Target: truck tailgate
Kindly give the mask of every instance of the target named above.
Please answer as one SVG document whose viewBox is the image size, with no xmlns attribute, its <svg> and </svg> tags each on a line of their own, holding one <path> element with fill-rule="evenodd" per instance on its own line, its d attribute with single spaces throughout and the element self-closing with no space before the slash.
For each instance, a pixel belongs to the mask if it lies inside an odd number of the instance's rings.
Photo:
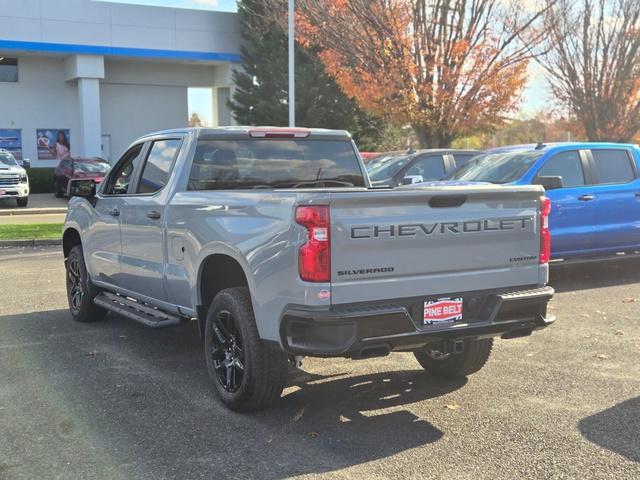
<svg viewBox="0 0 640 480">
<path fill-rule="evenodd" d="M 466 186 L 462 187 L 418 187 L 379 191 L 332 193 L 330 205 L 331 227 L 331 295 L 333 305 L 376 300 L 425 296 L 498 288 L 538 285 L 546 281 L 547 267 L 539 266 L 540 236 L 539 208 L 543 190 L 536 186 Z"/>
</svg>

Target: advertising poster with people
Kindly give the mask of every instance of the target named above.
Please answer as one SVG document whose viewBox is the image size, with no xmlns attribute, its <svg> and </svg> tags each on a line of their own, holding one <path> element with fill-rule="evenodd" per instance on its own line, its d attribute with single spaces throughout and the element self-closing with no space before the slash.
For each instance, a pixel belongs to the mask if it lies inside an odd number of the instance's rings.
<svg viewBox="0 0 640 480">
<path fill-rule="evenodd" d="M 37 144 L 38 160 L 61 160 L 70 156 L 71 155 L 70 140 L 70 129 L 37 129 Z"/>
<path fill-rule="evenodd" d="M 10 151 L 16 160 L 22 160 L 22 135 L 20 129 L 0 129 L 0 149 L 4 149 Z"/>
</svg>

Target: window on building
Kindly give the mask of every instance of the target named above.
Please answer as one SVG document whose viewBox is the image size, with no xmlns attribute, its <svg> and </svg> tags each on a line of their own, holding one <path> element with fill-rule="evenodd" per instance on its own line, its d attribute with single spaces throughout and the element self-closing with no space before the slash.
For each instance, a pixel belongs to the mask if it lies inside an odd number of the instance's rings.
<svg viewBox="0 0 640 480">
<path fill-rule="evenodd" d="M 598 176 L 598 183 L 603 184 L 627 183 L 634 180 L 635 174 L 627 150 L 599 150 L 593 149 L 592 153 Z"/>
<path fill-rule="evenodd" d="M 18 62 L 17 58 L 9 58 L 0 56 L 0 82 L 18 82 Z"/>
<path fill-rule="evenodd" d="M 138 193 L 150 194 L 160 190 L 167 184 L 171 167 L 175 158 L 181 141 L 177 139 L 168 139 L 154 142 L 151 148 L 145 164 L 138 188 Z"/>
</svg>

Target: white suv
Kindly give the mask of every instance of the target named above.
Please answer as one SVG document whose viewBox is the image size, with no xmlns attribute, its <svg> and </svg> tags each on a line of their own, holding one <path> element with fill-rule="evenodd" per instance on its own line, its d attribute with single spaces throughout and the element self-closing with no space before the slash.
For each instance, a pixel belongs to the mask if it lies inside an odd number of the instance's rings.
<svg viewBox="0 0 640 480">
<path fill-rule="evenodd" d="M 15 198 L 19 207 L 26 207 L 28 203 L 29 190 L 29 180 L 25 169 L 20 166 L 12 154 L 8 150 L 0 149 L 0 199 L 9 198 Z"/>
</svg>

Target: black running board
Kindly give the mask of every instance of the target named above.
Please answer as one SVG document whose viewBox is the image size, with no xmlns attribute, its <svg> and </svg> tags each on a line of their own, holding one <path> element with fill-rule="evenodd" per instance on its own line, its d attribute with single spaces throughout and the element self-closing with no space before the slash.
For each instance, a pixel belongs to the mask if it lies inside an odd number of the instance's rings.
<svg viewBox="0 0 640 480">
<path fill-rule="evenodd" d="M 133 299 L 112 293 L 102 291 L 94 299 L 94 303 L 103 308 L 143 324 L 148 327 L 153 328 L 159 328 L 177 325 L 189 319 L 170 314 L 147 304 L 140 302 Z"/>
</svg>

